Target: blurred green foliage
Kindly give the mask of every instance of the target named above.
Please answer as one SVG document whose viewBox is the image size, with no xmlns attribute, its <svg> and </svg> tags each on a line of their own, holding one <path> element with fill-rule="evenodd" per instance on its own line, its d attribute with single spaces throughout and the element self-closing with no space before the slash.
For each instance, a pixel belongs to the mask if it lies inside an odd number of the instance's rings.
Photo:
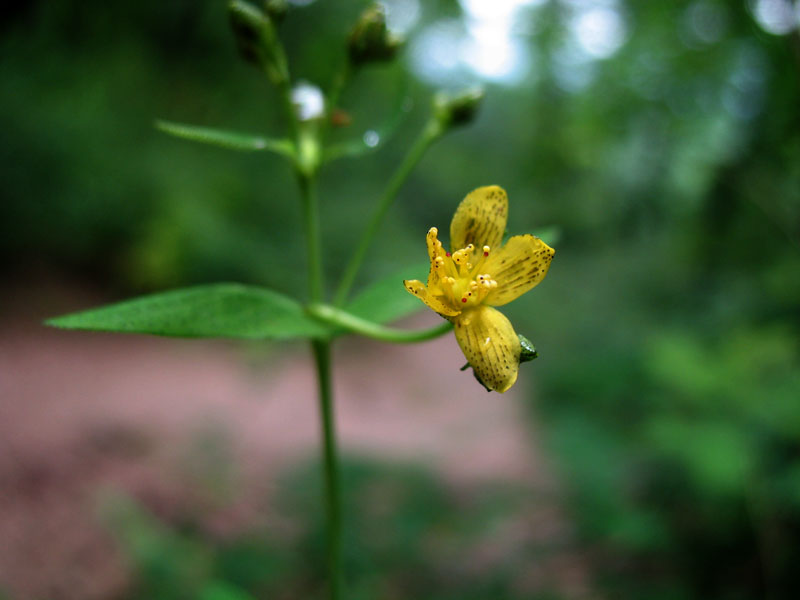
<svg viewBox="0 0 800 600">
<path fill-rule="evenodd" d="M 575 59 L 568 25 L 586 1 L 541 2 L 520 29 L 534 64 L 530 76 L 512 86 L 491 85 L 477 123 L 434 145 L 402 193 L 363 280 L 424 259 L 423 233 L 432 225 L 444 226 L 462 195 L 480 185 L 499 183 L 511 194 L 511 233 L 557 224 L 562 234 L 553 268 L 537 292 L 508 308 L 516 328 L 534 341 L 541 357 L 523 370 L 523 378 L 538 377 L 530 413 L 545 420 L 547 443 L 558 458 L 576 522 L 593 557 L 598 587 L 615 598 L 790 598 L 797 586 L 791 569 L 800 557 L 800 251 L 800 91 L 798 34 L 769 35 L 756 24 L 745 1 L 611 2 L 627 26 L 625 44 L 605 60 Z M 164 137 L 151 128 L 155 117 L 271 135 L 280 133 L 279 106 L 267 84 L 237 58 L 222 2 L 142 2 L 25 3 L 1 26 L 5 93 L 1 98 L 3 201 L 0 205 L 0 257 L 7 278 L 41 265 L 100 280 L 113 290 L 136 291 L 218 280 L 263 283 L 286 293 L 303 289 L 303 257 L 292 176 L 279 160 L 195 146 Z M 407 61 L 363 70 L 341 98 L 354 123 L 333 136 L 345 142 L 396 118 L 405 95 L 414 105 L 384 148 L 357 161 L 342 159 L 322 172 L 325 263 L 335 274 L 352 248 L 365 207 L 375 198 L 427 115 L 430 85 L 414 76 Z M 209 598 L 236 598 L 297 579 L 300 567 L 273 553 L 258 540 L 218 553 L 201 540 L 165 532 L 141 517 L 142 540 L 127 539 L 134 558 L 146 547 L 165 559 L 143 567 L 149 597 L 172 597 L 169 587 L 209 560 L 221 574 L 202 588 Z M 282 27 L 293 73 L 326 87 L 345 52 L 344 40 L 364 2 L 320 3 L 291 9 Z M 379 564 L 349 556 L 350 568 L 413 574 L 412 581 L 434 581 L 409 550 L 429 528 L 458 527 L 429 480 L 408 484 L 422 516 L 407 517 L 419 527 L 387 532 Z M 461 17 L 458 3 L 443 0 L 422 5 L 419 25 L 409 33 L 409 58 L 426 27 Z M 442 597 L 504 597 L 500 572 L 493 581 L 442 592 Z M 382 585 L 364 578 L 364 598 Z M 254 562 L 274 568 L 235 574 Z M 303 542 L 317 559 L 313 535 Z"/>
<path fill-rule="evenodd" d="M 537 499 L 524 487 L 481 487 L 463 496 L 422 468 L 346 458 L 343 471 L 346 528 L 344 565 L 348 575 L 348 597 L 354 600 L 420 598 L 475 600 L 488 598 L 546 600 L 556 597 L 540 580 L 534 590 L 526 578 L 531 563 L 543 549 L 530 541 L 518 548 L 487 548 L 487 540 L 496 539 L 497 530 L 525 521 Z M 203 528 L 202 514 L 186 517 L 172 527 L 165 526 L 132 499 L 121 496 L 106 497 L 103 516 L 136 571 L 138 584 L 128 597 L 161 600 L 196 597 L 203 600 L 286 599 L 320 597 L 325 584 L 325 526 L 319 473 L 320 465 L 315 462 L 298 468 L 273 483 L 278 493 L 274 502 L 281 516 L 279 521 L 267 521 L 264 526 L 250 532 L 224 536 L 216 535 Z M 551 572 L 543 581 L 553 586 L 556 581 Z"/>
</svg>

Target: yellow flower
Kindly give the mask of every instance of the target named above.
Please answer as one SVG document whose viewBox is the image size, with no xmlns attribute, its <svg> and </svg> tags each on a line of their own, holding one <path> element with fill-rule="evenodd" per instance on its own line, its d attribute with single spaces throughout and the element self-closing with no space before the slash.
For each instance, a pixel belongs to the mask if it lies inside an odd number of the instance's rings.
<svg viewBox="0 0 800 600">
<path fill-rule="evenodd" d="M 508 390 L 517 379 L 521 348 L 519 339 L 508 319 L 493 307 L 507 304 L 535 286 L 545 277 L 555 251 L 534 235 L 513 236 L 501 247 L 508 211 L 508 196 L 499 186 L 485 186 L 477 189 L 468 194 L 457 208 L 450 227 L 451 252 L 446 252 L 438 238 L 438 230 L 434 227 L 427 232 L 427 244 L 431 265 L 427 286 L 418 280 L 405 280 L 404 284 L 407 290 L 418 297 L 430 308 L 453 323 L 457 341 L 469 363 L 486 387 L 502 393 Z"/>
</svg>

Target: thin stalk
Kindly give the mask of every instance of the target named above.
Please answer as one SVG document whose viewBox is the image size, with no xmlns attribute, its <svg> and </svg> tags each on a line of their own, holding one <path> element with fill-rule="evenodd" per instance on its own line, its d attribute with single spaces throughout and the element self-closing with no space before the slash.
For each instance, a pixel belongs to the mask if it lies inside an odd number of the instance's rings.
<svg viewBox="0 0 800 600">
<path fill-rule="evenodd" d="M 323 440 L 322 451 L 324 478 L 326 520 L 327 524 L 328 596 L 330 600 L 340 600 L 343 596 L 342 551 L 342 529 L 340 484 L 338 464 L 338 455 L 331 383 L 331 349 L 329 340 L 314 340 L 312 344 L 318 381 L 319 402 Z"/>
<path fill-rule="evenodd" d="M 345 61 L 340 70 L 334 79 L 330 89 L 327 95 L 327 104 L 326 108 L 327 114 L 327 126 L 330 127 L 332 113 L 338 108 L 339 100 L 342 92 L 349 81 L 353 72 L 349 61 Z"/>
<path fill-rule="evenodd" d="M 291 137 L 295 144 L 294 162 L 300 191 L 307 252 L 309 296 L 312 303 L 322 302 L 324 285 L 322 263 L 319 219 L 315 180 L 319 143 L 317 138 L 307 130 L 303 130 L 292 100 L 291 81 L 283 48 L 276 35 L 273 41 L 273 50 L 279 69 L 279 75 L 276 82 L 286 115 Z M 343 578 L 341 565 L 342 533 L 341 504 L 339 485 L 338 458 L 331 380 L 331 345 L 329 339 L 316 339 L 311 342 L 317 377 L 322 439 L 322 452 L 324 475 L 325 505 L 327 528 L 327 560 L 329 600 L 342 600 Z"/>
<path fill-rule="evenodd" d="M 377 233 L 388 210 L 395 199 L 401 187 L 430 145 L 443 134 L 443 128 L 437 120 L 432 119 L 425 127 L 404 159 L 390 179 L 362 235 L 358 245 L 345 269 L 334 298 L 334 305 L 341 306 L 345 302 L 368 250 Z"/>
<path fill-rule="evenodd" d="M 319 218 L 314 178 L 300 173 L 298 179 L 301 191 L 302 208 L 307 251 L 309 291 L 311 302 L 320 302 L 323 295 L 323 280 Z"/>
<path fill-rule="evenodd" d="M 452 330 L 452 324 L 447 322 L 432 328 L 421 330 L 405 330 L 388 327 L 363 319 L 353 314 L 329 305 L 319 304 L 312 304 L 307 307 L 308 314 L 326 323 L 369 338 L 392 343 L 415 343 L 430 340 L 445 334 Z"/>
</svg>

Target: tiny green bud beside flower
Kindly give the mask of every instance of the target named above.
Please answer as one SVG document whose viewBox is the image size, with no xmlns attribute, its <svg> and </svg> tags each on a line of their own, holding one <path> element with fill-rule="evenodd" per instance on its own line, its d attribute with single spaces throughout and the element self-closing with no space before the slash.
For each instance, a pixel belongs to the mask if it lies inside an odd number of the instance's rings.
<svg viewBox="0 0 800 600">
<path fill-rule="evenodd" d="M 538 357 L 538 353 L 535 347 L 530 340 L 521 334 L 517 334 L 519 339 L 521 347 L 520 359 L 520 363 L 528 362 L 533 360 Z"/>
<path fill-rule="evenodd" d="M 378 4 L 372 4 L 362 14 L 350 34 L 348 40 L 348 53 L 350 61 L 355 67 L 371 62 L 382 62 L 391 60 L 396 54 L 402 43 L 402 38 L 390 32 L 387 28 L 384 8 Z"/>
<path fill-rule="evenodd" d="M 474 119 L 485 93 L 482 86 L 456 92 L 438 92 L 434 98 L 434 115 L 444 130 L 469 123 Z"/>
</svg>

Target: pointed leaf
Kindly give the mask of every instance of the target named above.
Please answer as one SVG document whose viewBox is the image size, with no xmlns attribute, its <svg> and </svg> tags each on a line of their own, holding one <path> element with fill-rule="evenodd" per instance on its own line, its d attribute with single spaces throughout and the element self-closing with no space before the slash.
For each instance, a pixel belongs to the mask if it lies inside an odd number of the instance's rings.
<svg viewBox="0 0 800 600">
<path fill-rule="evenodd" d="M 161 120 L 157 120 L 154 125 L 161 131 L 180 138 L 198 142 L 210 144 L 229 149 L 244 151 L 260 151 L 267 150 L 276 152 L 290 157 L 293 152 L 293 147 L 290 141 L 285 139 L 273 139 L 255 135 L 222 130 Z"/>
<path fill-rule="evenodd" d="M 360 293 L 346 306 L 346 310 L 364 319 L 377 323 L 384 323 L 394 321 L 426 307 L 418 298 L 406 291 L 403 285 L 403 279 L 419 279 L 423 281 L 427 279 L 430 264 L 426 262 L 410 267 L 406 267 L 385 278 L 381 279 L 370 285 Z"/>
<path fill-rule="evenodd" d="M 150 295 L 48 320 L 47 325 L 67 329 L 150 334 L 163 336 L 256 339 L 281 339 L 323 337 L 330 333 L 326 327 L 307 315 L 301 305 L 292 299 L 268 289 L 229 283 L 221 283 L 181 289 Z"/>
</svg>

